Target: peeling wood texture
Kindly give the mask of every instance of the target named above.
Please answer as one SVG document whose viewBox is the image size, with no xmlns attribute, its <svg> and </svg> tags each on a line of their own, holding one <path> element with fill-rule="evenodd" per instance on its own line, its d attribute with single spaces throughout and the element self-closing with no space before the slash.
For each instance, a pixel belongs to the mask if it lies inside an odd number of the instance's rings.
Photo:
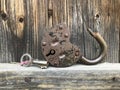
<svg viewBox="0 0 120 90">
<path fill-rule="evenodd" d="M 0 90 L 104 90 L 119 90 L 120 88 L 120 64 L 106 63 L 101 64 L 92 66 L 76 65 L 70 67 L 64 68 L 56 68 L 50 67 L 47 69 L 42 69 L 35 67 L 22 67 L 18 64 L 0 64 Z"/>
<path fill-rule="evenodd" d="M 120 36 L 119 37 L 120 31 L 120 0 L 0 0 L 0 62 L 6 62 L 19 61 L 22 54 L 26 53 L 26 52 L 31 54 L 33 58 L 43 59 L 43 57 L 41 53 L 41 49 L 40 45 L 42 37 L 43 34 L 45 30 L 59 23 L 63 22 L 67 24 L 70 30 L 71 34 L 71 42 L 79 46 L 83 55 L 84 55 L 89 58 L 93 58 L 97 57 L 100 51 L 99 46 L 95 40 L 90 36 L 86 30 L 89 26 L 93 31 L 98 31 L 104 38 L 106 41 L 108 45 L 108 53 L 104 61 L 109 62 L 114 62 L 118 63 L 120 59 L 120 40 L 119 42 Z"/>
</svg>

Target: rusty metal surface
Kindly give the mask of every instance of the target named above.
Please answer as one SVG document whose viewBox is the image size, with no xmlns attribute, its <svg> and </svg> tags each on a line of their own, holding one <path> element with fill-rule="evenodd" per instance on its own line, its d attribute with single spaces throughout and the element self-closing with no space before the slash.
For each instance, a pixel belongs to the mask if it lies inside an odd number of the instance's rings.
<svg viewBox="0 0 120 90">
<path fill-rule="evenodd" d="M 52 66 L 61 67 L 71 66 L 72 65 L 78 61 L 81 55 L 80 56 L 80 52 L 79 48 L 71 43 L 70 42 L 70 32 L 65 24 L 59 24 L 52 28 L 48 31 L 45 33 L 44 33 L 41 45 L 42 49 L 42 54 L 43 52 L 44 57 Z"/>
</svg>

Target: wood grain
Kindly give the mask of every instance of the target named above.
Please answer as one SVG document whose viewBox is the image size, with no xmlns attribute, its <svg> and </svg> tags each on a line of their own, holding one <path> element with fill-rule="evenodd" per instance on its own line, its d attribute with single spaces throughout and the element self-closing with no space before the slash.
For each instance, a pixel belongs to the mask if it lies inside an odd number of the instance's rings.
<svg viewBox="0 0 120 90">
<path fill-rule="evenodd" d="M 53 90 L 92 90 L 103 90 L 101 89 L 108 90 L 119 90 L 120 86 L 120 65 L 118 64 L 103 63 L 103 64 L 96 65 L 92 66 L 79 65 L 75 65 L 71 67 L 65 68 L 58 68 L 50 67 L 47 69 L 41 69 L 37 67 L 21 67 L 19 64 L 0 64 L 0 89 L 3 90 L 14 90 L 12 89 L 19 90 L 29 90 L 27 89 L 34 90 L 41 90 L 39 89 L 46 90 L 46 89 Z M 7 67 L 5 66 L 7 65 Z"/>
<path fill-rule="evenodd" d="M 81 53 L 86 57 L 91 59 L 96 57 L 98 56 L 100 52 L 100 48 L 98 44 L 95 40 L 95 39 L 90 36 L 86 30 L 89 26 L 93 31 L 98 31 L 104 38 L 108 45 L 108 51 L 107 55 L 104 60 L 104 61 L 109 62 L 114 62 L 118 63 L 120 58 L 120 41 L 119 43 L 120 35 L 120 9 L 119 11 L 120 5 L 120 1 L 118 0 L 26 0 L 17 0 L 19 1 L 13 0 L 0 0 L 0 62 L 6 62 L 19 61 L 22 54 L 26 53 L 26 52 L 31 54 L 33 58 L 44 59 L 41 52 L 41 48 L 40 45 L 43 33 L 47 29 L 48 31 L 51 27 L 63 22 L 67 24 L 69 29 L 71 33 L 71 37 L 70 41 L 74 44 L 75 44 L 81 49 Z"/>
</svg>

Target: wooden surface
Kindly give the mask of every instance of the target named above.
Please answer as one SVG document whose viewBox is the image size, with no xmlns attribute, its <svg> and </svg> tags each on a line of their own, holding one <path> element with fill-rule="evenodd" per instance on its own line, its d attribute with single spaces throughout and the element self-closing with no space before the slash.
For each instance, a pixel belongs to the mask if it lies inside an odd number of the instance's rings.
<svg viewBox="0 0 120 90">
<path fill-rule="evenodd" d="M 109 62 L 114 62 L 118 63 L 120 59 L 120 41 L 119 43 L 120 35 L 120 9 L 119 11 L 120 5 L 120 0 L 0 0 L 0 62 L 6 62 L 19 61 L 22 54 L 27 52 L 31 54 L 33 58 L 43 59 L 43 57 L 41 53 L 41 49 L 40 45 L 42 37 L 44 31 L 57 24 L 63 22 L 67 24 L 70 30 L 71 34 L 71 42 L 79 46 L 81 50 L 81 54 L 82 53 L 88 58 L 93 58 L 97 57 L 100 51 L 99 46 L 95 40 L 90 36 L 86 30 L 89 26 L 93 31 L 98 31 L 104 38 L 107 43 L 108 47 L 108 53 L 104 61 Z"/>
<path fill-rule="evenodd" d="M 114 63 L 116 64 L 110 63 L 102 63 L 104 64 L 100 64 L 91 66 L 79 65 L 75 65 L 70 67 L 64 68 L 58 68 L 50 67 L 47 69 L 41 69 L 37 67 L 23 67 L 18 64 L 0 64 L 0 90 L 49 90 L 89 90 L 111 90 L 119 90 L 120 88 L 120 64 Z"/>
</svg>

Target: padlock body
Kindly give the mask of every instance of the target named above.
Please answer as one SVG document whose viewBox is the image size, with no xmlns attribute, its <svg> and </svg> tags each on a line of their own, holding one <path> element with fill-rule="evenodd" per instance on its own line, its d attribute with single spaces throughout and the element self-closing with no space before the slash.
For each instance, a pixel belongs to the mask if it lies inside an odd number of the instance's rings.
<svg viewBox="0 0 120 90">
<path fill-rule="evenodd" d="M 81 55 L 80 56 L 80 52 L 79 48 L 75 45 L 73 45 L 70 41 L 70 32 L 65 24 L 59 24 L 52 28 L 48 31 L 44 33 L 41 45 L 42 49 L 42 52 L 44 57 L 52 66 L 61 67 L 71 66 L 72 65 L 78 61 Z M 55 53 L 53 54 L 49 51 L 54 50 L 55 50 Z"/>
</svg>

